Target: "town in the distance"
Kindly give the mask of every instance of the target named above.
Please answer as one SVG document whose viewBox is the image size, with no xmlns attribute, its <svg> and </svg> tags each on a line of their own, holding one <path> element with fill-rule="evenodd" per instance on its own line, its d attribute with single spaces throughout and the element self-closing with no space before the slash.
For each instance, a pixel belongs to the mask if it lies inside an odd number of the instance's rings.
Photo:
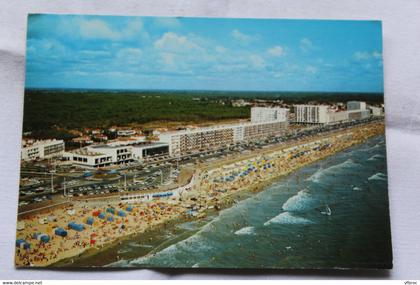
<svg viewBox="0 0 420 285">
<path fill-rule="evenodd" d="M 211 123 L 157 128 L 129 128 L 125 126 L 114 126 L 110 128 L 87 128 L 73 132 L 78 135 L 68 142 L 53 138 L 39 140 L 31 138 L 31 132 L 24 132 L 21 154 L 21 174 L 19 196 L 17 243 L 16 266 L 34 265 L 39 266 L 56 265 L 66 266 L 76 264 L 74 257 L 91 248 L 98 250 L 122 237 L 143 232 L 154 226 L 168 223 L 178 219 L 187 220 L 204 218 L 210 211 L 219 211 L 240 200 L 240 190 L 252 187 L 252 192 L 261 189 L 260 183 L 289 173 L 293 170 L 330 155 L 375 135 L 383 133 L 384 107 L 382 103 L 369 104 L 361 101 L 336 102 L 328 104 L 298 104 L 288 103 L 283 100 L 243 99 L 230 99 L 231 107 L 247 107 L 250 111 L 250 118 Z M 44 248 L 31 249 L 31 242 L 34 238 L 44 242 Z"/>
</svg>

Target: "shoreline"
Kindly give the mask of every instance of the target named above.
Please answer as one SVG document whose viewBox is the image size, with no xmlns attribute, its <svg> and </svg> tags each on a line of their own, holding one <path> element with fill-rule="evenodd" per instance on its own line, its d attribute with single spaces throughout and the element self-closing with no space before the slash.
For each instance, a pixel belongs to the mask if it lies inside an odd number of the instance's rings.
<svg viewBox="0 0 420 285">
<path fill-rule="evenodd" d="M 237 168 L 236 164 L 239 162 L 254 160 L 258 157 L 272 157 L 272 166 L 282 170 L 275 172 L 271 171 L 269 175 L 264 173 L 259 174 L 256 181 L 233 187 L 225 193 L 219 193 L 216 205 L 218 209 L 205 209 L 199 212 L 199 217 L 189 217 L 182 213 L 175 213 L 164 220 L 129 233 L 102 244 L 100 248 L 96 247 L 89 247 L 70 256 L 66 256 L 43 266 L 54 267 L 61 267 L 72 266 L 71 259 L 79 259 L 82 261 L 108 251 L 114 250 L 123 242 L 151 233 L 158 233 L 167 228 L 174 228 L 178 225 L 190 221 L 198 221 L 207 217 L 212 213 L 217 213 L 222 210 L 230 207 L 234 204 L 236 200 L 241 200 L 261 191 L 276 180 L 280 179 L 303 167 L 331 156 L 352 146 L 362 143 L 376 135 L 380 135 L 384 133 L 384 122 L 376 122 L 328 134 L 322 134 L 297 142 L 273 147 L 273 149 L 266 149 L 247 154 L 236 159 L 226 159 L 218 160 L 208 165 L 204 165 L 200 164 L 197 168 L 198 180 L 201 184 L 197 183 L 192 191 L 188 195 L 196 196 L 207 194 L 212 191 L 218 190 L 214 183 L 203 183 L 205 175 L 211 176 L 210 172 L 213 171 L 223 174 L 225 170 L 224 168 L 233 165 L 233 169 Z M 301 146 L 309 142 L 327 140 L 333 140 L 337 140 L 335 147 L 325 152 L 299 157 L 291 161 L 294 163 L 286 163 L 286 166 L 281 166 L 281 162 L 286 161 L 291 152 L 284 154 L 285 149 L 293 144 L 300 152 L 302 150 Z M 351 134 L 352 138 L 350 141 L 336 139 L 344 134 Z M 156 247 L 154 247 L 143 256 L 145 256 L 154 251 Z M 205 205 L 211 204 L 207 201 L 200 201 Z M 366 130 L 373 131 L 367 134 Z M 196 204 L 200 205 L 199 199 Z"/>
</svg>

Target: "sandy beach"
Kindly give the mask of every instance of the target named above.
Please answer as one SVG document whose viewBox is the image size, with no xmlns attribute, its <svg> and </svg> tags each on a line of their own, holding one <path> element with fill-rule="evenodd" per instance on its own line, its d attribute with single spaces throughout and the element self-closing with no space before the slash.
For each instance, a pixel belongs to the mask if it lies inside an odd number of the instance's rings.
<svg viewBox="0 0 420 285">
<path fill-rule="evenodd" d="M 22 247 L 16 247 L 15 263 L 17 267 L 28 266 L 48 266 L 64 259 L 75 258 L 87 251 L 93 252 L 101 250 L 131 235 L 140 234 L 169 222 L 175 222 L 187 219 L 199 219 L 205 217 L 208 211 L 215 211 L 228 207 L 235 202 L 236 197 L 244 190 L 253 191 L 258 191 L 278 177 L 286 175 L 299 168 L 334 154 L 356 144 L 362 143 L 371 137 L 384 133 L 384 122 L 375 122 L 335 132 L 313 136 L 300 141 L 281 144 L 268 148 L 255 151 L 234 157 L 228 157 L 207 163 L 201 163 L 196 167 L 194 184 L 191 190 L 182 194 L 180 198 L 171 198 L 156 200 L 148 202 L 123 203 L 117 199 L 98 199 L 73 201 L 70 205 L 53 209 L 46 213 L 36 214 L 18 220 L 25 227 L 17 231 L 17 240 L 21 239 L 32 245 L 27 250 Z M 38 233 L 49 235 L 50 240 L 46 242 L 33 237 Z M 56 228 L 62 228 L 67 232 L 67 236 L 63 237 L 55 234 Z M 77 231 L 68 226 L 72 222 L 83 226 L 83 230 Z"/>
</svg>

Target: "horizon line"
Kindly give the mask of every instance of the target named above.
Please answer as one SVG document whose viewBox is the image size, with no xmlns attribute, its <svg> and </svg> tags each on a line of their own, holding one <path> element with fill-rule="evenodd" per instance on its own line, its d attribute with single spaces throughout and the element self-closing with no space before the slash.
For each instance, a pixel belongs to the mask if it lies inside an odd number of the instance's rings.
<svg viewBox="0 0 420 285">
<path fill-rule="evenodd" d="M 365 94 L 384 94 L 384 91 L 330 91 L 316 91 L 304 90 L 300 91 L 290 90 L 234 90 L 212 89 L 145 89 L 129 88 L 125 89 L 121 88 L 94 88 L 90 87 L 86 88 L 68 87 L 24 87 L 24 90 L 81 90 L 104 91 L 122 91 L 126 92 L 137 91 L 147 91 L 160 92 L 170 91 L 181 92 L 227 92 L 236 93 L 240 92 L 253 93 L 274 93 L 278 92 L 301 93 L 335 93 L 350 94 L 354 93 Z"/>
</svg>

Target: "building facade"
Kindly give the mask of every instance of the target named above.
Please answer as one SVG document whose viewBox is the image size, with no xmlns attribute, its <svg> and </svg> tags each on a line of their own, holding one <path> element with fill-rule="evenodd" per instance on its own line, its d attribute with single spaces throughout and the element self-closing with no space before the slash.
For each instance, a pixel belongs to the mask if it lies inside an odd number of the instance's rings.
<svg viewBox="0 0 420 285">
<path fill-rule="evenodd" d="M 255 107 L 251 108 L 251 123 L 272 122 L 283 122 L 287 120 L 289 111 L 288 109 L 279 107 Z"/>
<path fill-rule="evenodd" d="M 146 143 L 148 144 L 130 145 L 93 145 L 82 148 L 64 153 L 64 158 L 74 165 L 90 168 L 96 168 L 131 162 L 135 160 L 140 161 L 152 156 L 163 155 L 168 154 L 168 145 L 161 143 Z"/>
<path fill-rule="evenodd" d="M 362 110 L 366 110 L 366 102 L 358 101 L 348 101 L 347 104 L 347 111 Z"/>
<path fill-rule="evenodd" d="M 265 108 L 255 107 L 251 109 L 251 119 L 253 115 L 254 122 L 236 124 L 224 125 L 186 130 L 175 131 L 161 134 L 159 140 L 169 145 L 169 154 L 172 156 L 181 156 L 219 148 L 239 142 L 244 141 L 250 141 L 273 136 L 278 136 L 284 134 L 288 126 L 287 117 L 287 109 L 279 108 Z M 260 110 L 254 110 L 256 108 Z M 265 119 L 268 121 L 263 121 Z"/>
<path fill-rule="evenodd" d="M 26 161 L 40 159 L 46 159 L 54 157 L 61 157 L 63 154 L 65 149 L 64 140 L 57 140 L 53 139 L 51 140 L 46 140 L 36 141 L 30 144 L 23 146 L 21 150 L 21 159 Z"/>
<path fill-rule="evenodd" d="M 349 120 L 349 115 L 348 111 L 339 111 L 335 112 L 329 112 L 327 113 L 328 119 L 328 123 L 335 123 L 344 122 Z"/>
<path fill-rule="evenodd" d="M 381 107 L 373 106 L 369 106 L 370 111 L 371 109 L 371 114 L 374 116 L 383 116 L 384 114 L 383 108 Z"/>
<path fill-rule="evenodd" d="M 296 123 L 313 124 L 323 124 L 328 123 L 329 118 L 328 117 L 328 106 L 322 105 L 306 105 L 300 104 L 302 105 L 294 105 L 295 121 Z"/>
</svg>

